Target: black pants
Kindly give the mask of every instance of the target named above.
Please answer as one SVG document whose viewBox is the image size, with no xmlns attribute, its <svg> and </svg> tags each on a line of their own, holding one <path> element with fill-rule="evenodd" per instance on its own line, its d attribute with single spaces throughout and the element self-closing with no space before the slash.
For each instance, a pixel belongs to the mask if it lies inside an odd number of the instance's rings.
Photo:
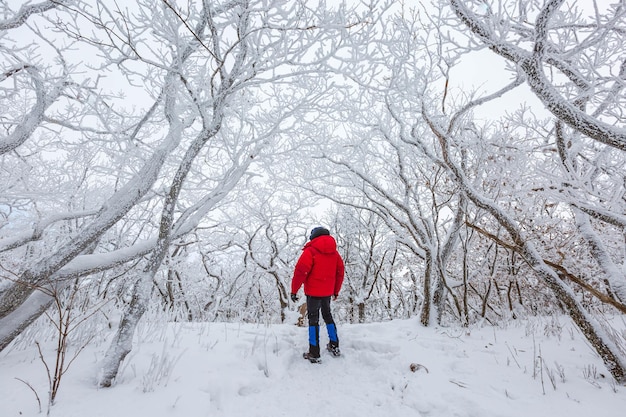
<svg viewBox="0 0 626 417">
<path fill-rule="evenodd" d="M 313 357 L 320 357 L 319 336 L 319 321 L 320 309 L 326 325 L 331 345 L 338 348 L 339 343 L 336 326 L 333 319 L 330 306 L 331 302 L 331 296 L 321 297 L 307 296 L 307 309 L 309 325 L 309 354 Z"/>
<path fill-rule="evenodd" d="M 330 306 L 331 304 L 331 296 L 323 297 L 315 297 L 307 295 L 307 310 L 309 326 L 319 326 L 319 319 L 320 311 L 321 309 L 322 316 L 326 324 L 334 324 Z"/>
</svg>

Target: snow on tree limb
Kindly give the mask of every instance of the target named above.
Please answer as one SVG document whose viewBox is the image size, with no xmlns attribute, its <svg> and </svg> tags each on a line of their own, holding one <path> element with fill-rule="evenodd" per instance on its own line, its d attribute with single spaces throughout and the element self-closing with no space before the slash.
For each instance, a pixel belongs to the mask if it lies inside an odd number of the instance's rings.
<svg viewBox="0 0 626 417">
<path fill-rule="evenodd" d="M 590 216 L 595 218 L 604 222 L 620 228 L 626 231 L 626 216 L 621 215 L 613 212 L 595 207 L 591 207 L 583 202 L 574 202 L 570 204 Z"/>
<path fill-rule="evenodd" d="M 8 19 L 0 21 L 0 31 L 5 30 L 13 29 L 23 25 L 31 14 L 41 13 L 63 5 L 69 1 L 67 0 L 50 0 L 39 3 L 28 5 L 22 5 L 16 14 L 12 17 Z"/>
<path fill-rule="evenodd" d="M 537 20 L 537 33 L 534 52 L 530 52 L 499 39 L 491 29 L 484 23 L 484 19 L 469 10 L 465 3 L 461 0 L 449 0 L 454 11 L 464 24 L 475 34 L 492 50 L 507 59 L 517 64 L 524 72 L 529 86 L 546 107 L 558 118 L 583 134 L 597 141 L 624 151 L 626 150 L 626 128 L 610 125 L 582 111 L 573 104 L 565 100 L 545 75 L 543 67 L 546 51 L 545 39 L 546 35 L 546 26 L 552 13 L 556 11 L 563 0 L 552 0 L 547 2 Z M 557 59 L 553 54 L 550 59 Z"/>
<path fill-rule="evenodd" d="M 5 238 L 0 238 L 0 252 L 11 250 L 32 241 L 39 239 L 46 228 L 55 223 L 60 221 L 83 218 L 95 215 L 98 211 L 81 211 L 83 212 L 63 213 L 49 216 L 37 222 L 31 231 L 27 231 Z"/>
<path fill-rule="evenodd" d="M 45 111 L 60 97 L 65 87 L 65 82 L 57 82 L 57 84 L 48 90 L 48 88 L 43 81 L 38 69 L 33 66 L 26 65 L 22 67 L 31 77 L 35 88 L 36 101 L 31 110 L 8 136 L 0 136 L 0 155 L 10 152 L 19 147 L 30 138 L 33 132 L 37 129 L 44 118 Z"/>
<path fill-rule="evenodd" d="M 626 276 L 613 261 L 606 247 L 591 225 L 588 215 L 580 210 L 574 208 L 574 212 L 577 226 L 582 235 L 591 249 L 590 251 L 592 255 L 597 262 L 604 274 L 611 290 L 622 303 L 626 303 Z"/>
</svg>

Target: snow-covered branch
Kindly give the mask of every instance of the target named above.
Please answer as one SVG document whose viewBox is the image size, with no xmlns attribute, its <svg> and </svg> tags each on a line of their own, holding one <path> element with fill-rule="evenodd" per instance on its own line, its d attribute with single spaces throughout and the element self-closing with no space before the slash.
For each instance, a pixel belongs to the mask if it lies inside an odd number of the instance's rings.
<svg viewBox="0 0 626 417">
<path fill-rule="evenodd" d="M 36 101 L 31 109 L 9 135 L 5 136 L 0 136 L 0 155 L 7 153 L 17 148 L 30 138 L 33 133 L 40 125 L 44 118 L 45 111 L 57 100 L 64 91 L 65 85 L 65 81 L 58 81 L 55 86 L 50 87 L 46 86 L 38 69 L 32 66 L 25 66 L 24 69 L 31 77 L 35 89 Z"/>
<path fill-rule="evenodd" d="M 22 5 L 15 15 L 8 19 L 0 21 L 0 31 L 17 28 L 25 23 L 29 16 L 45 12 L 63 5 L 70 2 L 67 0 L 50 0 L 39 3 Z"/>
<path fill-rule="evenodd" d="M 95 215 L 98 212 L 91 210 L 93 211 L 88 211 L 58 214 L 49 216 L 37 222 L 32 231 L 26 231 L 12 236 L 0 239 L 0 252 L 7 251 L 21 246 L 32 241 L 40 239 L 46 228 L 55 223 L 62 221 L 83 218 Z"/>
<path fill-rule="evenodd" d="M 584 112 L 574 104 L 565 99 L 545 74 L 544 69 L 548 54 L 546 43 L 548 24 L 553 13 L 557 11 L 561 4 L 562 0 L 549 0 L 544 6 L 542 11 L 538 16 L 535 29 L 534 51 L 527 51 L 498 37 L 486 23 L 484 18 L 472 12 L 462 0 L 450 0 L 450 4 L 461 21 L 493 51 L 518 65 L 525 75 L 528 84 L 532 90 L 547 108 L 558 118 L 583 134 L 597 141 L 626 152 L 626 128 L 619 125 L 610 125 L 598 117 L 594 117 Z M 559 60 L 558 56 L 550 53 L 550 59 Z"/>
</svg>

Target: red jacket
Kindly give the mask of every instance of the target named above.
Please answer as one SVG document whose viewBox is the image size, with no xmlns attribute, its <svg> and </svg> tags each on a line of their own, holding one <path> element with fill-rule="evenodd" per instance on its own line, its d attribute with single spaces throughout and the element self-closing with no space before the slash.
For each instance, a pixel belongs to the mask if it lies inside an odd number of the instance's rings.
<svg viewBox="0 0 626 417">
<path fill-rule="evenodd" d="M 341 288 L 344 277 L 344 263 L 342 258 L 338 252 L 335 239 L 329 235 L 322 235 L 311 240 L 304 246 L 302 254 L 296 264 L 292 283 L 291 292 L 295 294 L 304 283 L 304 291 L 306 295 L 319 297 L 323 297 L 337 295 Z"/>
</svg>

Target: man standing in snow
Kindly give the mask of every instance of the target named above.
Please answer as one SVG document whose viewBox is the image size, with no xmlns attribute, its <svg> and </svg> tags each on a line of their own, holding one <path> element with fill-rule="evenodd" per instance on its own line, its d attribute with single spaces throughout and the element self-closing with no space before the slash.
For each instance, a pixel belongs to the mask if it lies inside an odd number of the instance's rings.
<svg viewBox="0 0 626 417">
<path fill-rule="evenodd" d="M 303 248 L 303 252 L 296 264 L 291 286 L 291 298 L 294 302 L 298 300 L 297 292 L 304 283 L 304 292 L 307 298 L 307 311 L 309 326 L 309 350 L 303 357 L 313 363 L 320 362 L 319 331 L 319 319 L 320 309 L 327 328 L 330 341 L 326 347 L 335 357 L 340 355 L 337 331 L 331 312 L 330 303 L 332 298 L 336 299 L 343 283 L 344 275 L 344 262 L 337 250 L 336 242 L 327 229 L 322 227 L 315 227 L 311 232 L 309 240 Z"/>
</svg>

